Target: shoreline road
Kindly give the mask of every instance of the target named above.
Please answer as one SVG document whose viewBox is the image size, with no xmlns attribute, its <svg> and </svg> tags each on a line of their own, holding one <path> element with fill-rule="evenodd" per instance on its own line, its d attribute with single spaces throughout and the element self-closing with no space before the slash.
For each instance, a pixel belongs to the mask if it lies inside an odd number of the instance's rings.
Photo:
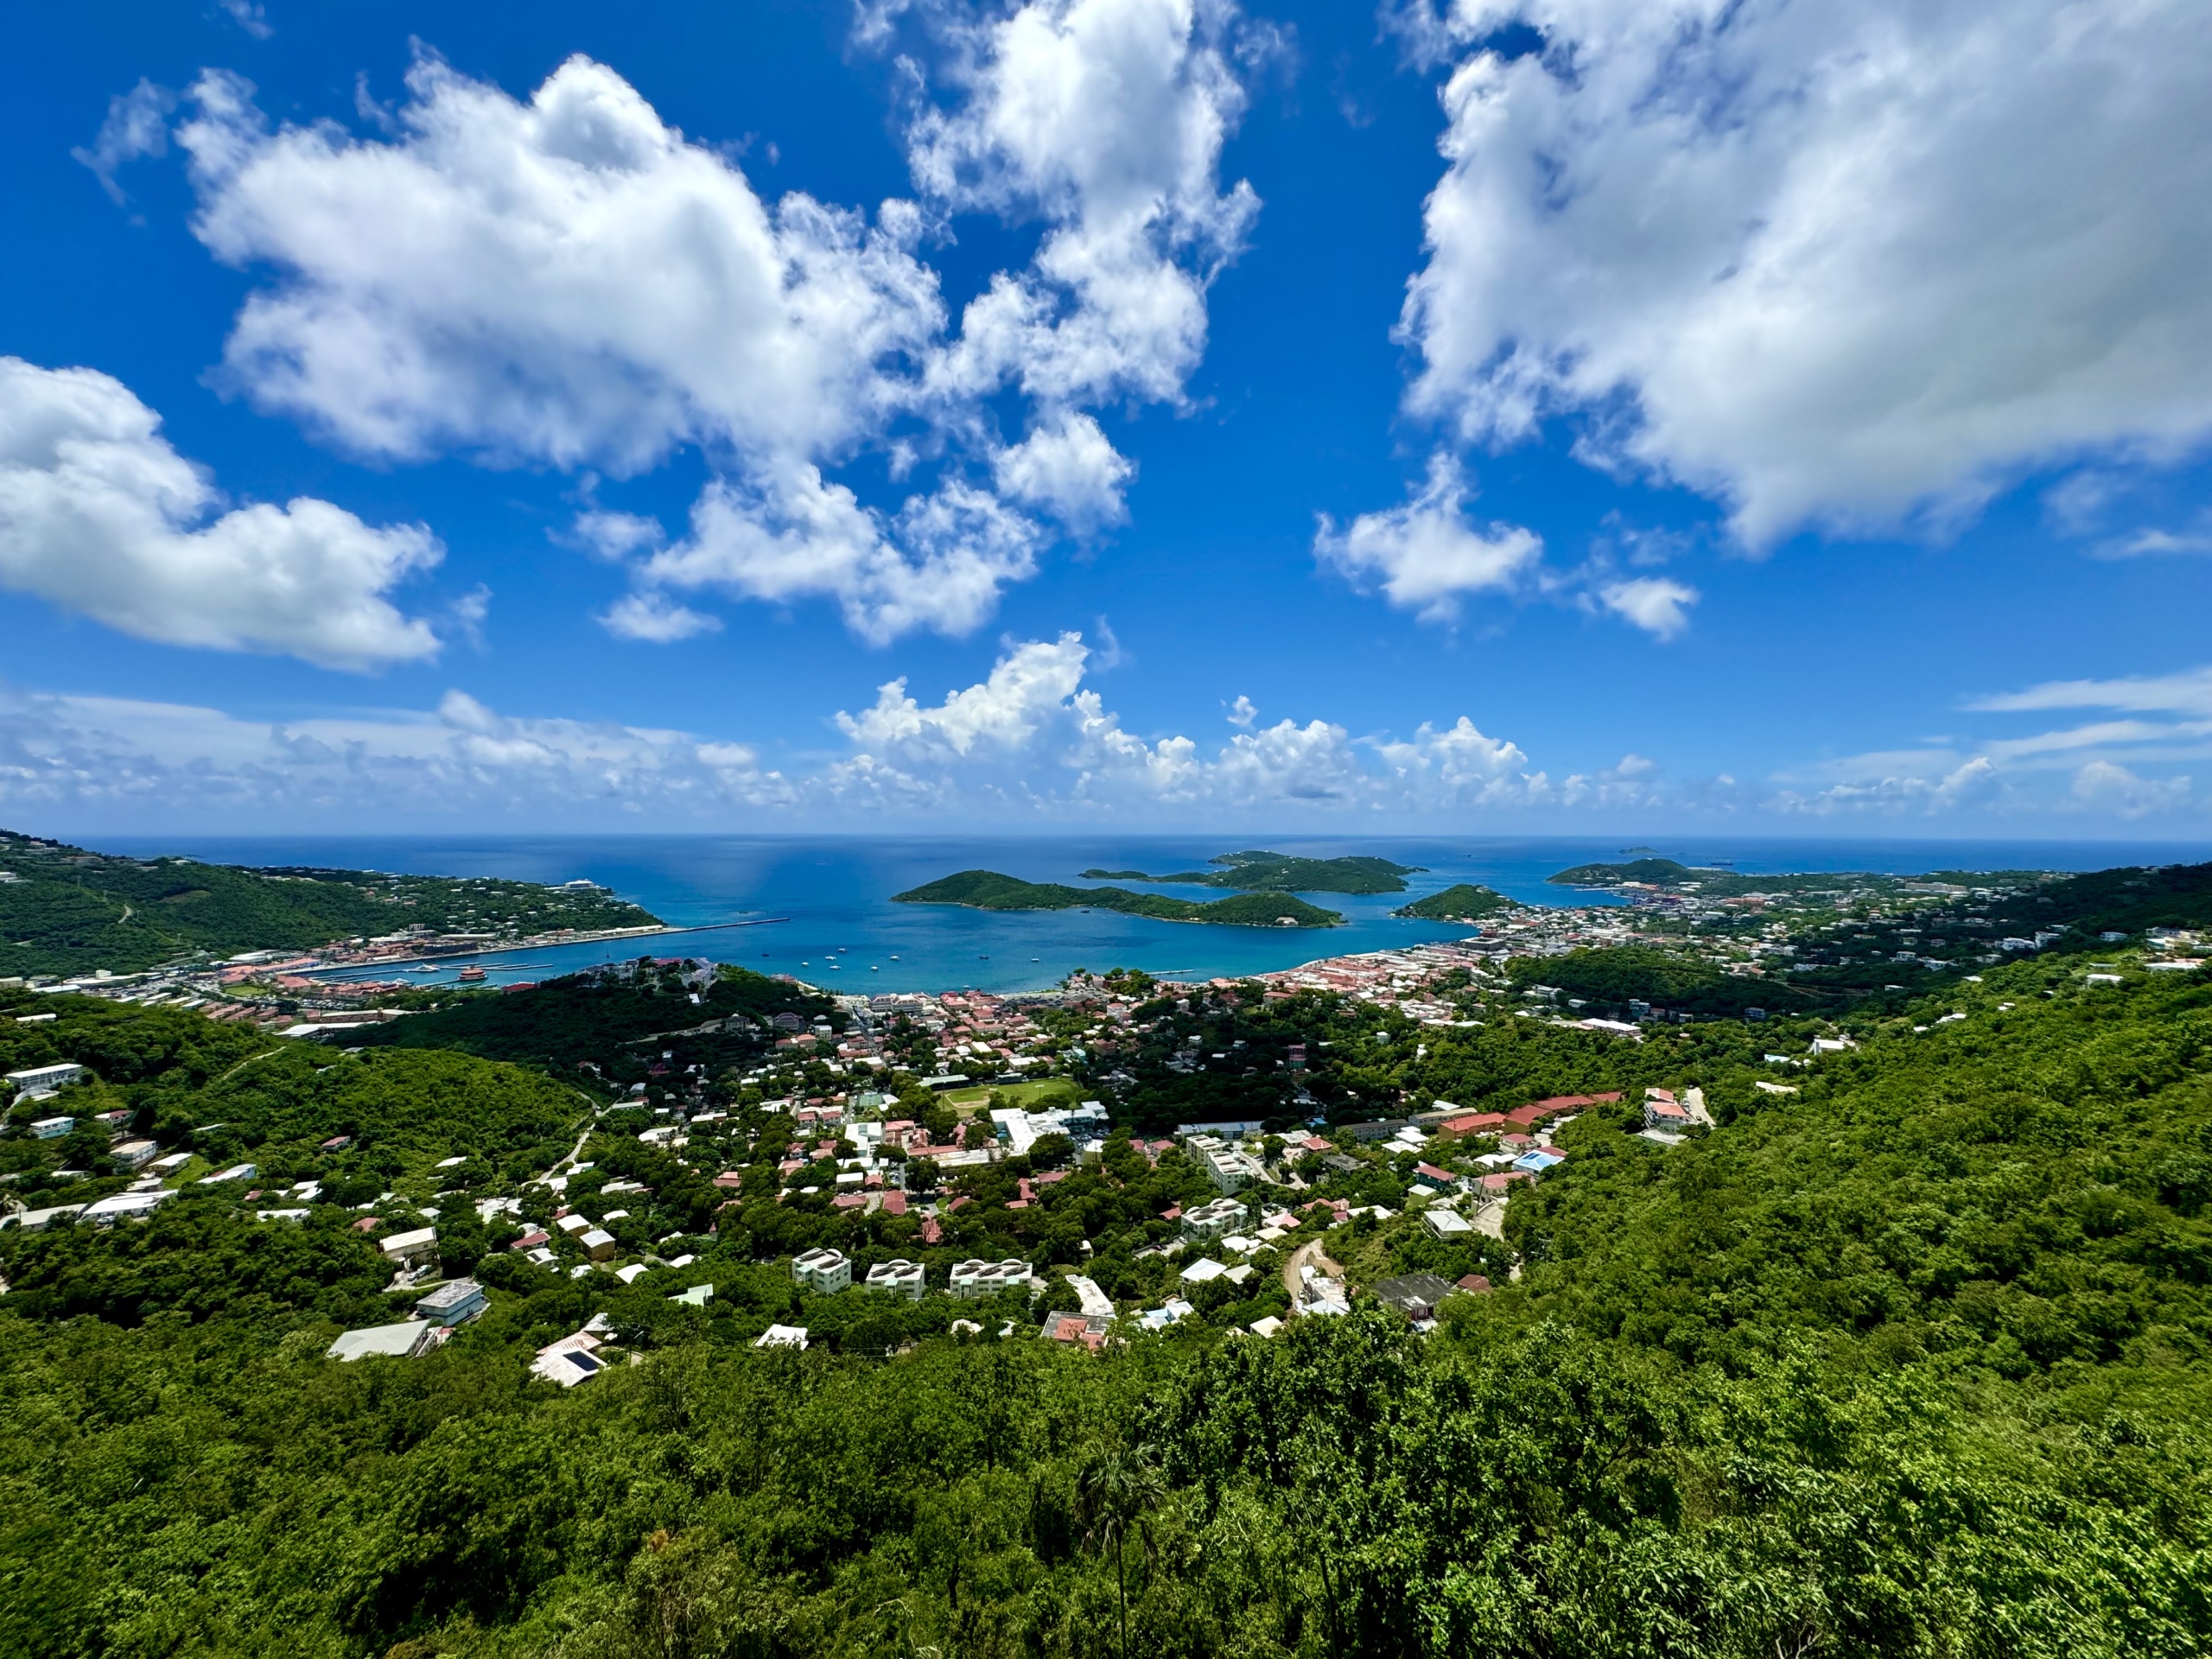
<svg viewBox="0 0 2212 1659">
<path fill-rule="evenodd" d="M 1309 1262 L 1316 1262 L 1322 1271 L 1340 1281 L 1344 1279 L 1344 1270 L 1341 1265 L 1323 1254 L 1323 1241 L 1316 1240 L 1299 1248 L 1286 1262 L 1282 1270 L 1282 1281 L 1291 1298 L 1294 1310 L 1298 1306 L 1302 1282 L 1301 1268 Z"/>
</svg>

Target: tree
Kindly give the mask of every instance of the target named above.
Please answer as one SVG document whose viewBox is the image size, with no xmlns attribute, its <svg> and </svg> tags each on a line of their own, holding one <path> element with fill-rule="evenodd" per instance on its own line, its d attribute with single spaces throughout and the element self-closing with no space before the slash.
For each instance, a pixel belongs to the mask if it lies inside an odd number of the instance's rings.
<svg viewBox="0 0 2212 1659">
<path fill-rule="evenodd" d="M 1152 1542 L 1143 1518 L 1160 1507 L 1166 1490 L 1150 1446 L 1137 1445 L 1101 1452 L 1084 1464 L 1077 1480 L 1077 1516 L 1084 1530 L 1084 1545 L 1103 1555 L 1110 1550 L 1115 1562 L 1120 1613 L 1120 1645 L 1123 1659 L 1128 1656 L 1125 1547 L 1129 1530 L 1140 1529 L 1148 1563 L 1152 1556 Z"/>
</svg>

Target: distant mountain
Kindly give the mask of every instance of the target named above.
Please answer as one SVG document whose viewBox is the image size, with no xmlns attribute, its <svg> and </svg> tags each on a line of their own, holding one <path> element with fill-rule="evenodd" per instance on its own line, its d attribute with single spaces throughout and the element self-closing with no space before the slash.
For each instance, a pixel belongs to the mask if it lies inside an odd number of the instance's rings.
<svg viewBox="0 0 2212 1659">
<path fill-rule="evenodd" d="M 893 896 L 893 902 L 961 906 L 994 911 L 1056 910 L 1086 907 L 1103 909 L 1166 921 L 1251 926 L 1329 927 L 1342 923 L 1342 914 L 1314 906 L 1287 893 L 1247 894 L 1205 904 L 1156 895 L 1135 893 L 1119 887 L 1081 888 L 1057 884 L 1037 884 L 988 870 L 969 869 Z"/>
<path fill-rule="evenodd" d="M 1135 871 L 1086 870 L 1081 874 L 1086 880 L 1128 880 L 1198 885 L 1248 892 L 1325 892 L 1358 895 L 1375 895 L 1404 891 L 1404 876 L 1422 872 L 1420 867 L 1406 867 L 1379 857 L 1353 856 L 1314 860 L 1257 849 L 1224 854 L 1209 861 L 1220 868 L 1153 875 Z"/>
<path fill-rule="evenodd" d="M 1392 913 L 1403 918 L 1443 921 L 1473 921 L 1515 906 L 1515 902 L 1485 887 L 1462 882 L 1401 907 Z"/>
<path fill-rule="evenodd" d="M 143 861 L 0 830 L 0 976 L 137 970 L 200 950 L 218 957 L 260 949 L 310 950 L 339 939 L 397 933 L 417 924 L 436 932 L 536 933 L 563 927 L 588 930 L 656 925 L 659 918 L 596 887 L 563 888 L 512 880 L 416 876 L 308 868 L 248 868 L 166 856 Z"/>
</svg>

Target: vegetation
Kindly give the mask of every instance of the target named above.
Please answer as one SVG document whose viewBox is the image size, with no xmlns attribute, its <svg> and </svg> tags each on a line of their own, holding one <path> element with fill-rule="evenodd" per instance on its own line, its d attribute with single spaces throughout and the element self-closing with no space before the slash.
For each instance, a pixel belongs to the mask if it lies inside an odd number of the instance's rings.
<svg viewBox="0 0 2212 1659">
<path fill-rule="evenodd" d="M 1404 891 L 1404 875 L 1421 873 L 1417 867 L 1405 867 L 1379 857 L 1363 856 L 1313 859 L 1258 850 L 1224 854 L 1210 861 L 1220 869 L 1154 875 L 1131 871 L 1087 870 L 1082 873 L 1086 880 L 1135 880 L 1161 883 L 1185 883 L 1247 891 L 1284 892 L 1330 892 L 1357 895 L 1374 895 Z"/>
<path fill-rule="evenodd" d="M 595 930 L 655 925 L 657 918 L 597 888 L 573 890 L 496 879 L 454 879 L 308 868 L 248 869 L 168 856 L 139 861 L 0 830 L 0 870 L 15 880 L 0 880 L 0 976 L 67 975 L 95 970 L 134 971 L 196 952 L 223 956 L 258 949 L 311 950 L 336 940 L 389 935 L 417 927 L 434 932 L 535 933 L 562 928 Z"/>
<path fill-rule="evenodd" d="M 1273 926 L 1327 927 L 1341 924 L 1342 915 L 1311 905 L 1290 894 L 1245 894 L 1210 903 L 1197 903 L 1116 887 L 1079 888 L 1056 884 L 1037 884 L 987 870 L 969 870 L 893 896 L 895 902 L 953 905 L 990 910 L 1047 910 L 1084 907 L 1103 909 L 1167 921 L 1253 926 Z"/>
<path fill-rule="evenodd" d="M 0 1652 L 41 1656 L 305 1655 L 332 1659 L 766 1659 L 817 1656 L 1752 1659 L 1855 1655 L 2182 1659 L 2212 1640 L 2212 976 L 2145 970 L 2145 954 L 2097 933 L 2204 921 L 2198 874 L 2141 871 L 1967 896 L 1941 915 L 2044 925 L 2053 944 L 1904 994 L 1608 1037 L 1555 1023 L 1521 984 L 1459 974 L 1431 989 L 1457 1016 L 1440 1025 L 1356 997 L 1177 987 L 1094 1036 L 1071 1083 L 1112 1102 L 1116 1128 L 1092 1163 L 1040 1141 L 1034 1158 L 944 1172 L 939 1217 L 835 1208 L 825 1142 L 727 1073 L 691 1089 L 729 1116 L 693 1116 L 685 1149 L 640 1141 L 652 1110 L 588 1100 L 561 1081 L 560 1027 L 594 1021 L 602 1055 L 677 1018 L 749 1020 L 795 987 L 668 965 L 470 1004 L 506 1022 L 401 1020 L 531 1063 L 405 1043 L 346 1054 L 171 1013 L 0 989 L 0 1052 L 10 1068 L 73 1058 L 96 1069 L 52 1109 L 107 1110 L 199 1157 L 152 1220 L 0 1237 Z M 1566 1162 L 1506 1205 L 1501 1238 L 1432 1239 L 1407 1201 L 1417 1160 L 1462 1158 L 1441 1136 L 1416 1152 L 1337 1138 L 1341 1165 L 1276 1137 L 1314 1202 L 1243 1285 L 1183 1286 L 1164 1212 L 1214 1191 L 1194 1161 L 1129 1133 L 1184 1117 L 1393 1116 L 1440 1099 L 1488 1111 L 1549 1094 L 1614 1092 L 1557 1131 Z M 434 1209 L 447 1263 L 490 1287 L 491 1311 L 424 1357 L 337 1363 L 331 1338 L 404 1308 L 360 1223 L 416 1225 Z M 906 1302 L 796 1287 L 785 1257 L 822 1243 L 871 1264 L 1020 1255 L 1048 1280 L 1042 1297 Z M 1386 1273 L 1484 1274 L 1494 1289 L 1446 1297 L 1426 1334 L 1363 1293 L 1345 1319 L 1296 1319 L 1272 1341 L 1232 1332 L 1287 1308 L 1283 1262 L 1317 1242 L 1363 1287 Z M 499 1248 L 556 1201 L 532 1177 L 559 1165 L 571 1209 L 652 1255 L 632 1284 Z M 1126 1306 L 1187 1287 L 1192 1316 L 1092 1353 L 1035 1336 L 1073 1269 Z M 114 1192 L 104 1135 L 37 1141 L 0 1132 L 1 1194 Z M 574 1390 L 531 1379 L 533 1352 L 597 1319 L 616 1361 Z M 1643 1138 L 1638 1103 L 1649 1086 L 1701 1090 L 1715 1126 L 1673 1146 Z M 263 1183 L 312 1178 L 298 1223 L 257 1220 L 256 1198 L 196 1174 L 243 1159 Z M 779 1107 L 836 1086 L 805 1040 L 776 1054 Z M 894 1072 L 892 1106 L 950 1133 L 949 1107 Z M 808 1351 L 754 1348 L 770 1322 L 806 1326 Z"/>
<path fill-rule="evenodd" d="M 543 1068 L 600 1093 L 627 1094 L 655 1075 L 699 1068 L 715 1075 L 755 1059 L 785 1033 L 810 1027 L 817 1019 L 842 1027 L 845 1018 L 830 998 L 792 982 L 740 968 L 643 959 L 500 993 L 346 1034 L 348 1043 L 365 1048 L 447 1049 Z"/>
<path fill-rule="evenodd" d="M 1547 879 L 1554 884 L 1586 887 L 1610 887 L 1630 882 L 1660 885 L 1674 885 L 1700 874 L 1674 860 L 1655 856 L 1640 858 L 1624 864 L 1591 863 L 1564 869 Z"/>
<path fill-rule="evenodd" d="M 1484 886 L 1460 883 L 1402 906 L 1392 913 L 1400 917 L 1442 921 L 1476 921 L 1516 907 L 1514 902 Z"/>
</svg>

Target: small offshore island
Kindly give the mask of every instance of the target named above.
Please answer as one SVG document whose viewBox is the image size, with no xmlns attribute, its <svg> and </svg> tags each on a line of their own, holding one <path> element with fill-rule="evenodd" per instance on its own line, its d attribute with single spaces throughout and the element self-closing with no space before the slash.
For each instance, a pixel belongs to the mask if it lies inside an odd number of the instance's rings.
<svg viewBox="0 0 2212 1659">
<path fill-rule="evenodd" d="M 1154 875 L 1134 870 L 1086 869 L 1081 879 L 1190 884 L 1249 892 L 1325 892 L 1365 897 L 1405 891 L 1404 875 L 1425 873 L 1421 867 L 1403 866 L 1379 857 L 1362 855 L 1315 860 L 1259 849 L 1225 854 L 1208 861 L 1221 868 Z"/>
<path fill-rule="evenodd" d="M 1343 924 L 1342 913 L 1319 907 L 1286 893 L 1245 893 L 1207 904 L 1132 892 L 1118 887 L 1080 888 L 1058 884 L 1036 884 L 997 872 L 976 869 L 959 873 L 893 896 L 893 902 L 957 906 L 994 911 L 1040 911 L 1095 907 L 1165 921 L 1248 926 L 1325 928 Z"/>
</svg>

